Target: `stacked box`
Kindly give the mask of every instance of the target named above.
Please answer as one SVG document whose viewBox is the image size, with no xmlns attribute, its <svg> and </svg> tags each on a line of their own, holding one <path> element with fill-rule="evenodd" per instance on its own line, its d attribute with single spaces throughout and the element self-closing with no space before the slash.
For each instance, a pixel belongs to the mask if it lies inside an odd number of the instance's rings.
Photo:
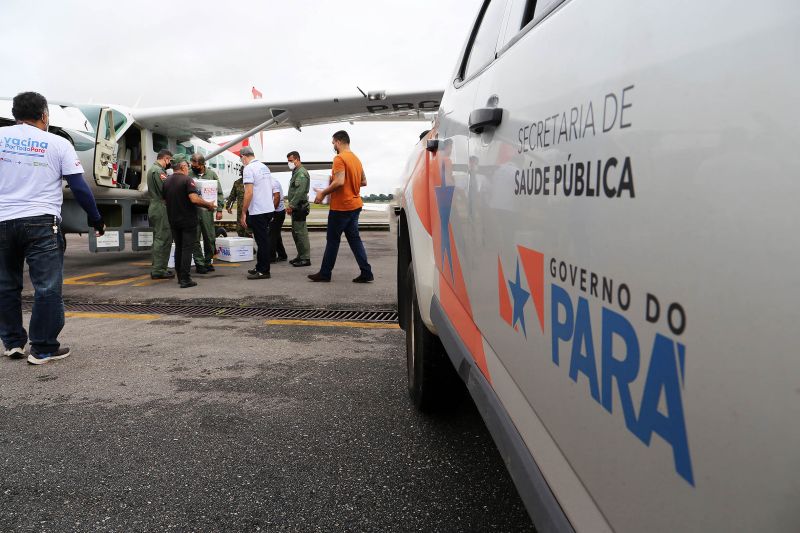
<svg viewBox="0 0 800 533">
<path fill-rule="evenodd" d="M 219 237 L 216 239 L 217 253 L 216 259 L 221 261 L 232 262 L 245 262 L 253 260 L 253 239 L 244 237 Z"/>
<path fill-rule="evenodd" d="M 216 205 L 217 199 L 217 180 L 210 180 L 194 179 L 195 182 L 200 192 L 200 194 L 205 201 L 215 203 Z"/>
</svg>

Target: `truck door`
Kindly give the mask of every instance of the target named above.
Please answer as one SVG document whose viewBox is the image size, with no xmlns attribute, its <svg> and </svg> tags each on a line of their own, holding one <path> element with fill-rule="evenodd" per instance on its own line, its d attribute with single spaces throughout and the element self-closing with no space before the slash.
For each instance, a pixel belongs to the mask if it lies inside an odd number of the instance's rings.
<svg viewBox="0 0 800 533">
<path fill-rule="evenodd" d="M 94 173 L 95 181 L 98 186 L 109 187 L 117 187 L 117 149 L 116 136 L 114 124 L 114 115 L 112 109 L 104 107 L 101 111 L 97 131 L 94 160 Z"/>
<path fill-rule="evenodd" d="M 479 83 L 479 74 L 494 58 L 498 37 L 506 15 L 507 0 L 486 0 L 482 6 L 464 52 L 454 79 L 454 87 L 448 91 L 440 106 L 438 126 L 438 150 L 430 161 L 429 169 L 437 210 L 432 212 L 434 232 L 434 251 L 440 275 L 440 283 L 456 298 L 467 313 L 471 315 L 470 297 L 468 291 L 470 272 L 465 266 L 466 258 L 475 251 L 467 249 L 467 235 L 474 224 L 473 215 L 468 200 L 471 190 L 472 161 L 469 153 L 470 133 L 468 126 L 469 116 L 475 104 L 475 96 Z"/>
</svg>

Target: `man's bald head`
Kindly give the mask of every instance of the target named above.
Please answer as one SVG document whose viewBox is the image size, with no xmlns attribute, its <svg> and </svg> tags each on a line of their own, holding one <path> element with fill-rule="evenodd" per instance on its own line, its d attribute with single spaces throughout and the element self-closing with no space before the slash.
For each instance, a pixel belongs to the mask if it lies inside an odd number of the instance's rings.
<svg viewBox="0 0 800 533">
<path fill-rule="evenodd" d="M 191 161 L 193 164 L 200 165 L 205 165 L 205 158 L 203 154 L 199 153 L 193 153 L 191 157 Z"/>
</svg>

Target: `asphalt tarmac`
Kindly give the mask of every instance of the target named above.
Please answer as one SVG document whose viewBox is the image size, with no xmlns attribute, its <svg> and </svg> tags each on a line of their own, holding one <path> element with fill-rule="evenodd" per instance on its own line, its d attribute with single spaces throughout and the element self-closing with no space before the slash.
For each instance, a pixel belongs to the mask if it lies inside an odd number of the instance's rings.
<svg viewBox="0 0 800 533">
<path fill-rule="evenodd" d="M 376 328 L 310 322 L 288 325 L 255 318 L 190 317 L 153 314 L 70 313 L 61 340 L 74 351 L 69 358 L 37 367 L 6 358 L 0 359 L 0 531 L 523 531 L 533 528 L 483 422 L 468 397 L 454 413 L 432 417 L 419 414 L 411 408 L 406 391 L 404 333 L 392 325 Z M 201 277 L 197 288 L 182 290 L 173 282 L 120 281 L 148 274 L 149 253 L 89 254 L 81 237 L 71 237 L 65 263 L 66 279 L 103 272 L 64 287 L 66 302 L 172 303 L 211 302 L 215 304 L 394 309 L 394 234 L 363 233 L 377 280 L 371 285 L 355 285 L 349 280 L 359 272 L 345 243 L 331 284 L 312 284 L 304 276 L 317 270 L 274 264 L 271 280 L 248 281 L 243 277 L 251 264 L 221 267 L 214 274 Z M 312 260 L 317 266 L 325 234 L 312 234 Z M 293 250 L 289 234 L 283 234 L 289 250 Z"/>
</svg>

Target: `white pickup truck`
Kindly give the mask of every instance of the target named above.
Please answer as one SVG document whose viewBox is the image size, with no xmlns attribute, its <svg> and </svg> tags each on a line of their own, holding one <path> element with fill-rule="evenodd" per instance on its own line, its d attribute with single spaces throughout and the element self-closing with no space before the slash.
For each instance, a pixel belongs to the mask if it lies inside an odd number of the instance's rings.
<svg viewBox="0 0 800 533">
<path fill-rule="evenodd" d="M 431 131 L 419 143 L 409 161 L 398 216 L 398 304 L 407 339 L 409 391 L 415 406 L 428 411 L 452 403 L 463 379 L 485 420 L 539 531 L 633 532 L 800 531 L 800 222 L 800 3 L 774 0 L 760 3 L 705 1 L 486 0 L 445 92 Z"/>
</svg>

